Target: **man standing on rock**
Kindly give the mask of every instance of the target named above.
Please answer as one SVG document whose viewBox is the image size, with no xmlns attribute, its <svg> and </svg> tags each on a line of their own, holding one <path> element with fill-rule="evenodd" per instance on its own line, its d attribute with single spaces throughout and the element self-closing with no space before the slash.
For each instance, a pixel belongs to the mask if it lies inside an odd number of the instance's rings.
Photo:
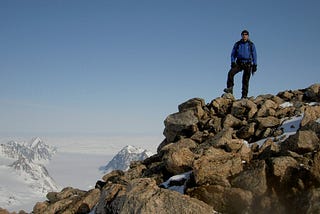
<svg viewBox="0 0 320 214">
<path fill-rule="evenodd" d="M 243 71 L 242 84 L 242 98 L 247 98 L 250 77 L 252 72 L 252 76 L 256 72 L 257 68 L 257 56 L 255 46 L 253 42 L 249 40 L 249 33 L 246 29 L 241 32 L 242 39 L 235 43 L 232 50 L 231 57 L 231 68 L 228 73 L 227 86 L 224 90 L 224 92 L 233 94 L 234 76 L 241 71 Z"/>
</svg>

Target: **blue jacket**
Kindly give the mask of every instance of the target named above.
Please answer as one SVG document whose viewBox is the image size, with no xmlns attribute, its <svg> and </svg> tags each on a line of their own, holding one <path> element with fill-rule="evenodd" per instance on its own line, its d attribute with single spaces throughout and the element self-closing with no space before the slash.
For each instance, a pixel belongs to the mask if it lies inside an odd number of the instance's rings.
<svg viewBox="0 0 320 214">
<path fill-rule="evenodd" d="M 242 39 L 234 44 L 231 55 L 231 62 L 241 61 L 244 62 L 250 62 L 253 64 L 257 65 L 257 58 L 256 49 L 254 43 L 249 40 L 245 42 Z"/>
</svg>

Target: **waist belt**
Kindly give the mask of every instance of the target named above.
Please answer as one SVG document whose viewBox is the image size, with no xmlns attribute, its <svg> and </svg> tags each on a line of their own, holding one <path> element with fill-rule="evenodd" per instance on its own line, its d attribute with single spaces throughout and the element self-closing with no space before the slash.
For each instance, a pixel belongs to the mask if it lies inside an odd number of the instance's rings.
<svg viewBox="0 0 320 214">
<path fill-rule="evenodd" d="M 239 64 L 240 63 L 250 63 L 253 61 L 250 59 L 237 59 L 237 63 Z"/>
</svg>

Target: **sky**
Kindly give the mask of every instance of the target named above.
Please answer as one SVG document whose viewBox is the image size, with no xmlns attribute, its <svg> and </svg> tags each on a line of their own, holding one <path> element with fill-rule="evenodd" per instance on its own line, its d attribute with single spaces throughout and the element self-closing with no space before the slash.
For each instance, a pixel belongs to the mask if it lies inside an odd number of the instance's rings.
<svg viewBox="0 0 320 214">
<path fill-rule="evenodd" d="M 230 68 L 230 54 L 234 43 L 240 39 L 241 30 L 246 29 L 250 32 L 250 39 L 255 43 L 258 57 L 258 70 L 250 81 L 249 96 L 257 96 L 261 94 L 276 94 L 281 91 L 305 88 L 320 81 L 318 62 L 320 58 L 319 25 L 320 15 L 318 11 L 320 7 L 320 1 L 314 0 L 261 1 L 245 0 L 239 1 L 219 0 L 52 0 L 0 0 L 0 136 L 16 136 L 20 134 L 42 136 L 58 134 L 121 135 L 131 134 L 162 135 L 165 118 L 178 110 L 178 105 L 194 97 L 203 98 L 207 103 L 223 94 L 223 90 L 226 86 L 227 73 Z M 235 77 L 235 98 L 241 98 L 241 73 Z"/>
</svg>

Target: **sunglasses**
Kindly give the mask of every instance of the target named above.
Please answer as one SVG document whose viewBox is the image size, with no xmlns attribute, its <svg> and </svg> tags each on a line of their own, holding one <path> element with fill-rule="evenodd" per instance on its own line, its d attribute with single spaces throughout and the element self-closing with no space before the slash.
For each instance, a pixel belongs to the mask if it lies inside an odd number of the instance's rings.
<svg viewBox="0 0 320 214">
<path fill-rule="evenodd" d="M 241 34 L 244 35 L 249 35 L 247 33 L 243 33 L 245 34 Z"/>
</svg>

